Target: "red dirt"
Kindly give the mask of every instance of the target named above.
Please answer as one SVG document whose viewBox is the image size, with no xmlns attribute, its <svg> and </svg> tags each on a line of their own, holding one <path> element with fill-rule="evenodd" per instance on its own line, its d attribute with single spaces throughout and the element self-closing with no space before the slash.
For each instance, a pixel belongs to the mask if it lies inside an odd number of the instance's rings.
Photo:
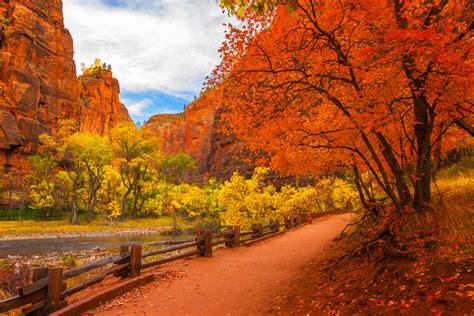
<svg viewBox="0 0 474 316">
<path fill-rule="evenodd" d="M 146 286 L 110 302 L 94 312 L 95 315 L 225 315 L 259 315 L 275 312 L 274 302 L 284 288 L 301 273 L 301 269 L 325 249 L 351 219 L 351 214 L 344 214 L 324 217 L 314 221 L 312 225 L 308 225 L 287 233 L 250 246 L 231 249 L 221 249 L 215 252 L 213 258 L 195 258 L 179 261 L 165 265 L 152 271 L 164 272 L 158 280 Z"/>
</svg>

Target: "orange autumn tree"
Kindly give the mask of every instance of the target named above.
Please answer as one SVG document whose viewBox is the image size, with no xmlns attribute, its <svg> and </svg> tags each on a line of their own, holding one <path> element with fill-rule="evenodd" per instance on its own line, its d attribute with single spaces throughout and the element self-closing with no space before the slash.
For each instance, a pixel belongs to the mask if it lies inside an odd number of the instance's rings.
<svg viewBox="0 0 474 316">
<path fill-rule="evenodd" d="M 238 16 L 239 26 L 229 25 L 229 30 L 221 50 L 223 61 L 210 77 L 208 84 L 221 86 L 225 91 L 225 117 L 229 132 L 238 135 L 254 151 L 267 154 L 266 163 L 285 173 L 307 174 L 342 166 L 352 167 L 363 204 L 368 207 L 374 202 L 360 177 L 361 173 L 369 172 L 401 214 L 406 208 L 425 209 L 431 198 L 432 156 L 435 148 L 439 147 L 446 133 L 465 136 L 453 131 L 457 123 L 468 129 L 472 127 L 473 83 L 473 17 L 470 1 L 426 0 L 407 1 L 351 0 L 326 1 L 308 0 L 292 1 L 291 11 L 276 5 L 282 1 L 259 0 L 251 1 L 229 1 L 220 2 Z M 444 151 L 454 145 L 451 140 L 442 143 Z"/>
</svg>

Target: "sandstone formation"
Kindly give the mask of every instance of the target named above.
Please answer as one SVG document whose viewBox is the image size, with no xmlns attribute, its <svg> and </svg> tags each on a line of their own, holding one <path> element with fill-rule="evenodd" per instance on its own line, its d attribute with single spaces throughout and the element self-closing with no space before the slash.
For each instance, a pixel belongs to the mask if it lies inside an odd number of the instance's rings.
<svg viewBox="0 0 474 316">
<path fill-rule="evenodd" d="M 94 132 L 103 135 L 109 134 L 110 130 L 120 122 L 131 121 L 127 110 L 124 105 L 120 102 L 120 88 L 118 80 L 112 77 L 112 71 L 104 70 L 100 70 L 89 74 L 84 74 L 79 77 L 80 87 L 80 116 L 81 131 L 88 132 Z"/>
<path fill-rule="evenodd" d="M 62 4 L 61 0 L 49 1 L 33 1 L 3 0 L 0 4 L 1 37 L 0 50 L 0 165 L 14 173 L 19 172 L 19 168 L 14 167 L 28 168 L 24 163 L 23 155 L 35 152 L 38 146 L 37 136 L 42 133 L 51 131 L 58 127 L 58 119 L 78 117 L 79 111 L 78 101 L 79 97 L 79 85 L 76 75 L 76 69 L 73 59 L 73 45 L 71 36 L 68 30 L 64 28 L 62 12 Z"/>
<path fill-rule="evenodd" d="M 0 177 L 7 177 L 19 184 L 22 177 L 28 170 L 27 156 L 38 151 L 38 136 L 44 132 L 53 133 L 57 130 L 60 120 L 69 118 L 77 120 L 79 126 L 84 119 L 81 130 L 107 133 L 113 125 L 122 120 L 130 120 L 127 111 L 120 103 L 118 82 L 108 73 L 102 77 L 84 78 L 78 80 L 73 56 L 74 52 L 72 37 L 64 25 L 61 0 L 0 0 Z"/>
<path fill-rule="evenodd" d="M 221 91 L 217 89 L 203 94 L 196 100 L 187 106 L 184 113 L 171 115 L 167 114 L 159 114 L 152 117 L 145 125 L 156 132 L 163 142 L 163 151 L 168 154 L 175 154 L 183 151 L 193 157 L 197 163 L 197 175 L 203 179 L 214 177 L 221 179 L 228 178 L 236 169 L 247 175 L 251 170 L 247 162 L 248 155 L 241 142 L 236 141 L 234 137 L 224 134 L 221 128 L 222 124 L 221 115 L 223 108 Z"/>
</svg>

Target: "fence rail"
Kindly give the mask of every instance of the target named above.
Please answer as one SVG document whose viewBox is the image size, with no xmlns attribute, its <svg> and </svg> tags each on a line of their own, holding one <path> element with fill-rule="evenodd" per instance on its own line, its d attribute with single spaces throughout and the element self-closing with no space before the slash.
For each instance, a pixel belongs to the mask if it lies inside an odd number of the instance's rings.
<svg viewBox="0 0 474 316">
<path fill-rule="evenodd" d="M 80 267 L 65 271 L 61 268 L 33 268 L 32 284 L 20 288 L 16 296 L 0 301 L 0 314 L 22 308 L 22 314 L 29 315 L 43 311 L 53 312 L 67 306 L 66 298 L 102 281 L 107 277 L 112 275 L 123 278 L 128 277 L 134 278 L 140 276 L 141 270 L 193 256 L 212 257 L 213 247 L 221 245 L 231 248 L 272 236 L 280 234 L 287 230 L 297 227 L 305 223 L 311 222 L 311 216 L 307 214 L 301 214 L 285 220 L 285 222 L 273 221 L 265 225 L 261 224 L 253 225 L 250 231 L 241 231 L 239 226 L 229 227 L 222 231 L 215 232 L 209 230 L 203 231 L 198 231 L 193 241 L 176 242 L 176 244 L 160 249 L 142 252 L 142 245 L 120 246 L 119 254 L 89 263 Z M 109 265 L 113 265 L 107 269 L 75 286 L 67 288 L 65 281 L 92 271 L 103 268 Z M 171 255 L 154 259 L 153 257 L 172 253 Z M 152 243 L 147 246 L 157 246 L 157 243 Z M 181 253 L 182 249 L 187 251 Z"/>
</svg>

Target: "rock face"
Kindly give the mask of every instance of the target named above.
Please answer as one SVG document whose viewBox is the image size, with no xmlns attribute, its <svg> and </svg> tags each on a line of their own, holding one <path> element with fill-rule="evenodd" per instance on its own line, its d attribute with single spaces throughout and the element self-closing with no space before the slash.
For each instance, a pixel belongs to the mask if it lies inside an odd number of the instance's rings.
<svg viewBox="0 0 474 316">
<path fill-rule="evenodd" d="M 247 154 L 241 142 L 236 141 L 232 136 L 226 135 L 221 130 L 222 123 L 221 114 L 223 110 L 222 95 L 220 89 L 202 94 L 198 99 L 187 106 L 184 113 L 178 114 L 159 114 L 152 117 L 144 126 L 151 129 L 163 140 L 162 150 L 167 154 L 186 153 L 194 158 L 197 163 L 197 173 L 200 178 L 204 179 L 215 177 L 220 179 L 229 177 L 234 171 L 238 170 L 245 174 L 252 171 L 245 159 Z"/>
<path fill-rule="evenodd" d="M 38 136 L 44 132 L 53 133 L 57 130 L 60 120 L 69 118 L 77 120 L 83 131 L 96 131 L 102 134 L 108 132 L 113 125 L 122 120 L 131 121 L 126 111 L 119 101 L 119 83 L 112 77 L 111 73 L 103 78 L 94 78 L 90 80 L 78 80 L 73 55 L 73 43 L 71 35 L 64 25 L 61 0 L 0 0 L 0 177 L 7 175 L 19 183 L 29 167 L 25 157 L 38 151 Z M 83 117 L 84 123 L 80 124 Z"/>
<path fill-rule="evenodd" d="M 71 36 L 68 30 L 64 28 L 61 1 L 27 1 L 3 0 L 0 4 L 1 35 L 0 40 L 0 119 L 1 123 L 0 134 L 0 163 L 6 170 L 20 163 L 20 167 L 28 167 L 23 165 L 22 158 L 15 156 L 36 152 L 38 144 L 38 135 L 56 129 L 59 118 L 71 118 L 78 117 L 79 111 L 78 101 L 79 95 L 79 85 L 76 75 L 76 69 L 73 59 L 73 45 Z"/>
<path fill-rule="evenodd" d="M 89 74 L 83 75 L 79 77 L 80 87 L 80 116 L 81 131 L 88 132 L 95 132 L 102 135 L 108 134 L 112 128 L 121 122 L 131 121 L 127 110 L 124 105 L 120 102 L 120 88 L 118 80 L 112 77 L 112 71 L 106 71 L 102 70 Z"/>
</svg>

